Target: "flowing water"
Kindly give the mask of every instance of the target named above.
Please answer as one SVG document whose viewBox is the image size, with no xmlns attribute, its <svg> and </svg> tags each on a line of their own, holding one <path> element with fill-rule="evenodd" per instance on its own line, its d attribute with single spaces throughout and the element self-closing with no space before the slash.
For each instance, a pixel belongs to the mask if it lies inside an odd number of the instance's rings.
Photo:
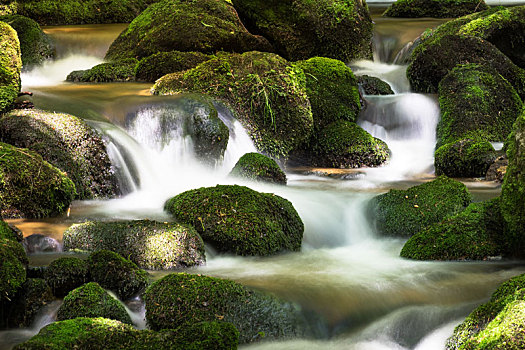
<svg viewBox="0 0 525 350">
<path fill-rule="evenodd" d="M 60 240 L 66 227 L 85 220 L 142 219 L 171 220 L 162 207 L 166 199 L 188 189 L 219 184 L 241 183 L 259 191 L 276 193 L 292 202 L 306 225 L 301 252 L 263 258 L 216 255 L 210 248 L 207 252 L 207 265 L 191 271 L 232 279 L 297 303 L 312 317 L 313 334 L 308 338 L 244 346 L 248 349 L 442 349 L 453 328 L 475 307 L 488 298 L 499 283 L 525 271 L 519 262 L 417 262 L 399 258 L 403 240 L 378 237 L 365 217 L 366 204 L 370 198 L 391 188 L 404 188 L 433 178 L 433 153 L 439 110 L 435 96 L 411 93 L 405 74 L 406 66 L 392 63 L 401 49 L 427 28 L 438 25 L 442 20 L 416 20 L 386 19 L 375 16 L 376 28 L 375 41 L 376 61 L 351 62 L 355 74 L 375 75 L 390 83 L 397 94 L 390 96 L 366 96 L 367 107 L 357 122 L 375 136 L 384 140 L 392 151 L 392 159 L 386 166 L 376 169 L 361 169 L 349 177 L 328 177 L 290 171 L 288 187 L 246 183 L 228 178 L 227 174 L 242 154 L 256 149 L 241 125 L 226 112 L 221 112 L 220 117 L 230 129 L 230 139 L 223 161 L 211 167 L 202 164 L 193 153 L 193 140 L 176 125 L 162 128 L 164 116 L 179 116 L 184 113 L 180 97 L 149 97 L 150 84 L 127 83 L 75 84 L 64 82 L 66 75 L 73 70 L 83 69 L 100 62 L 111 41 L 126 26 L 120 25 L 50 27 L 45 30 L 57 40 L 59 56 L 56 60 L 22 76 L 23 89 L 34 91 L 34 103 L 38 108 L 74 114 L 83 118 L 106 137 L 110 155 L 124 193 L 120 198 L 103 201 L 74 201 L 69 215 L 43 220 L 12 220 L 27 236 L 38 232 Z M 45 310 L 31 329 L 0 332 L 0 348 L 6 348 L 29 337 L 51 320 L 55 309 Z M 478 200 L 497 196 L 500 189 L 495 184 L 472 181 L 468 184 Z M 127 303 L 137 328 L 143 328 L 144 308 L 137 299 Z M 31 265 L 44 265 L 61 254 L 30 255 Z M 170 272 L 165 271 L 151 274 L 156 279 Z"/>
</svg>

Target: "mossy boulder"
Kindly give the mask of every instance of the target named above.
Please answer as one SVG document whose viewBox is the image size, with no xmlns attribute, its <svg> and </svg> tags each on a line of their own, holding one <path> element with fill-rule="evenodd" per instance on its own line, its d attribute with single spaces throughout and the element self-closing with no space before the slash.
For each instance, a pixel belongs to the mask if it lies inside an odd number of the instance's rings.
<svg viewBox="0 0 525 350">
<path fill-rule="evenodd" d="M 242 255 L 258 255 L 262 256 L 274 254 L 285 251 L 300 251 L 304 227 L 303 222 L 289 201 L 274 194 L 257 192 L 247 187 L 234 185 L 219 185 L 215 187 L 202 188 L 186 191 L 168 200 L 164 208 L 180 222 L 193 225 L 202 237 L 204 241 L 211 244 L 220 252 Z"/>
<path fill-rule="evenodd" d="M 4 112 L 10 108 L 17 96 L 21 86 L 20 73 L 22 65 L 21 57 L 20 44 L 16 31 L 8 24 L 0 21 L 0 113 Z"/>
<path fill-rule="evenodd" d="M 486 260 L 492 257 L 506 255 L 507 249 L 505 242 L 505 224 L 500 209 L 500 198 L 489 201 L 470 204 L 465 210 L 454 216 L 449 216 L 439 223 L 433 224 L 412 236 L 406 243 L 400 253 L 402 257 L 419 260 Z"/>
<path fill-rule="evenodd" d="M 71 72 L 66 78 L 66 81 L 77 82 L 123 82 L 135 80 L 135 68 L 138 62 L 135 58 L 128 58 L 99 64 L 87 70 L 75 71 Z"/>
<path fill-rule="evenodd" d="M 1 219 L 0 220 L 0 239 L 4 239 L 4 238 L 20 242 L 24 239 L 23 236 L 22 232 L 19 230 L 14 226 L 12 227 L 7 223 Z"/>
<path fill-rule="evenodd" d="M 329 125 L 320 131 L 313 146 L 313 151 L 310 160 L 310 164 L 314 166 L 337 168 L 347 168 L 376 167 L 385 163 L 390 158 L 390 151 L 386 143 L 379 139 L 375 138 L 355 123 L 341 120 Z"/>
<path fill-rule="evenodd" d="M 285 185 L 287 181 L 286 179 L 286 175 L 274 160 L 264 155 L 257 153 L 245 153 L 238 161 L 230 173 L 231 176 L 253 180 L 281 184 Z"/>
<path fill-rule="evenodd" d="M 481 140 L 464 139 L 459 141 L 446 144 L 438 148 L 435 152 L 435 171 L 437 175 L 445 175 L 449 177 L 484 177 L 491 165 L 497 157 L 497 154 L 490 142 Z"/>
<path fill-rule="evenodd" d="M 441 112 L 441 118 L 437 127 L 437 147 L 463 139 L 483 140 L 497 142 L 505 140 L 510 132 L 513 124 L 522 109 L 522 102 L 515 89 L 499 74 L 492 68 L 475 64 L 457 65 L 439 84 L 439 101 Z"/>
<path fill-rule="evenodd" d="M 516 304 L 521 308 L 525 299 L 525 275 L 519 275 L 501 284 L 492 295 L 490 301 L 477 307 L 465 320 L 463 323 L 456 327 L 453 334 L 448 340 L 446 346 L 447 350 L 458 349 L 519 349 L 523 347 L 516 344 L 523 344 L 523 329 L 521 328 L 520 335 L 513 340 L 508 338 L 504 343 L 507 334 L 512 333 L 516 330 L 516 326 L 523 327 L 523 321 L 521 315 L 518 320 L 514 316 Z M 522 309 L 518 314 L 522 314 Z M 510 325 L 514 322 L 514 326 Z M 512 343 L 516 341 L 520 343 Z"/>
<path fill-rule="evenodd" d="M 87 317 L 92 318 L 101 317 L 120 321 L 128 324 L 132 324 L 131 318 L 122 304 L 106 292 L 98 283 L 91 282 L 83 285 L 69 292 L 65 298 L 63 303 L 58 310 L 57 315 L 57 320 L 62 321 L 68 319 L 73 319 L 79 317 Z"/>
<path fill-rule="evenodd" d="M 65 172 L 74 183 L 77 193 L 76 198 L 80 199 L 103 198 L 112 197 L 118 194 L 117 181 L 107 152 L 106 145 L 101 136 L 80 118 L 68 114 L 49 112 L 35 109 L 29 110 L 15 110 L 5 115 L 0 118 L 0 139 L 4 142 L 20 147 L 27 148 L 41 155 L 43 159 Z"/>
<path fill-rule="evenodd" d="M 124 258 L 116 253 L 108 250 L 101 250 L 90 254 L 88 259 L 88 263 L 91 280 L 97 283 L 102 287 L 115 292 L 120 299 L 125 300 L 137 294 L 148 286 L 148 274 L 143 270 L 138 268 L 136 264 L 129 260 Z"/>
<path fill-rule="evenodd" d="M 170 51 L 168 52 L 161 52 L 142 58 L 136 66 L 135 73 L 136 80 L 142 81 L 153 82 L 167 74 L 183 71 L 194 68 L 201 63 L 210 59 L 214 56 L 198 52 L 192 52 Z"/>
<path fill-rule="evenodd" d="M 366 3 L 362 1 L 324 0 L 315 1 L 303 0 L 232 0 L 233 4 L 249 29 L 253 28 L 254 32 L 260 33 L 271 41 L 280 55 L 290 60 L 302 60 L 317 56 L 333 58 L 348 62 L 354 59 L 371 57 L 372 20 Z"/>
<path fill-rule="evenodd" d="M 158 80 L 152 88 L 154 94 L 168 95 L 189 92 L 203 93 L 223 102 L 234 111 L 238 120 L 245 126 L 259 151 L 269 155 L 274 158 L 286 158 L 289 153 L 309 137 L 313 128 L 313 122 L 310 103 L 306 92 L 305 75 L 301 69 L 288 63 L 285 59 L 274 54 L 258 52 L 248 52 L 243 54 L 219 54 L 214 58 L 202 63 L 195 68 L 184 72 L 169 74 Z"/>
<path fill-rule="evenodd" d="M 323 128 L 335 121 L 344 120 L 352 122 L 356 120 L 361 109 L 360 98 L 357 81 L 351 69 L 339 60 L 322 57 L 315 57 L 304 61 L 296 62 L 295 65 L 303 70 L 306 78 L 306 92 L 311 105 L 314 124 L 314 132 L 318 132 Z"/>
<path fill-rule="evenodd" d="M 40 155 L 32 151 L 15 147 L 4 143 L 0 143 L 0 194 L 1 212 L 3 217 L 28 217 L 37 218 L 58 215 L 66 210 L 76 194 L 75 187 L 72 181 L 63 172 L 44 161 Z"/>
<path fill-rule="evenodd" d="M 89 281 L 89 270 L 87 262 L 79 258 L 73 257 L 62 257 L 51 262 L 44 273 L 44 278 L 52 290 L 54 295 L 58 297 L 63 297 L 69 293 L 72 290 L 80 286 Z"/>
<path fill-rule="evenodd" d="M 211 322 L 220 319 L 233 324 L 240 331 L 240 343 L 251 342 L 258 339 L 264 334 L 264 339 L 273 339 L 300 336 L 304 330 L 304 326 L 300 313 L 293 305 L 266 294 L 249 289 L 233 281 L 200 275 L 182 273 L 171 274 L 152 284 L 144 294 L 144 300 L 146 304 L 146 318 L 150 329 L 157 330 L 178 327 L 187 323 L 193 323 L 205 321 Z"/>
<path fill-rule="evenodd" d="M 18 15 L 9 15 L 7 16 L 0 16 L 0 21 L 7 23 L 16 31 L 20 42 L 21 55 L 22 63 L 25 69 L 35 65 L 41 64 L 45 60 L 55 57 L 55 48 L 53 43 L 49 37 L 43 32 L 38 23 L 31 19 L 30 18 Z"/>
<path fill-rule="evenodd" d="M 430 225 L 441 221 L 448 216 L 456 214 L 462 211 L 470 204 L 471 196 L 464 184 L 441 175 L 433 181 L 401 190 L 392 189 L 387 193 L 375 197 L 368 203 L 368 217 L 375 222 L 377 232 L 390 236 L 409 237 L 419 232 Z"/>
<path fill-rule="evenodd" d="M 512 132 L 507 141 L 507 154 L 509 163 L 502 187 L 501 204 L 503 215 L 509 226 L 509 234 L 508 239 L 513 249 L 515 255 L 522 257 L 523 253 L 525 232 L 525 133 L 525 107 L 516 120 Z"/>
<path fill-rule="evenodd" d="M 391 17 L 417 18 L 422 17 L 449 18 L 460 17 L 472 13 L 488 9 L 488 7 L 483 0 L 397 0 L 384 12 L 383 16 Z"/>
<path fill-rule="evenodd" d="M 105 249 L 113 251 L 129 259 L 142 268 L 155 270 L 160 269 L 169 269 L 199 265 L 203 264 L 205 260 L 204 243 L 193 227 L 172 223 L 163 223 L 146 220 L 137 220 L 135 221 L 107 222 L 88 222 L 73 225 L 64 232 L 63 238 L 64 250 L 77 249 L 91 251 L 96 251 Z"/>
<path fill-rule="evenodd" d="M 27 257 L 21 244 L 20 244 L 14 240 L 6 238 L 0 238 L 0 302 L 11 301 L 22 286 L 26 279 L 26 267 L 28 263 Z"/>
<path fill-rule="evenodd" d="M 434 39 L 430 39 L 422 45 L 425 49 L 416 48 L 413 55 L 411 56 L 410 63 L 407 69 L 407 76 L 413 89 L 418 92 L 429 92 L 434 93 L 438 91 L 440 81 L 456 66 L 462 64 L 471 64 L 475 63 L 493 68 L 513 86 L 521 97 L 525 99 L 525 71 L 516 65 L 504 54 L 495 46 L 487 40 L 478 37 L 455 35 L 447 35 L 441 36 L 433 34 L 439 38 Z"/>
<path fill-rule="evenodd" d="M 361 87 L 366 95 L 386 95 L 395 94 L 391 86 L 386 82 L 376 77 L 371 76 L 367 75 L 361 75 L 357 77 L 359 86 Z"/>
<path fill-rule="evenodd" d="M 234 7 L 226 1 L 206 0 L 187 1 L 183 0 L 162 0 L 150 6 L 136 18 L 130 24 L 111 45 L 106 55 L 107 60 L 133 57 L 138 59 L 162 52 L 166 52 L 175 49 L 186 52 L 199 52 L 212 54 L 218 51 L 236 52 L 240 53 L 253 50 L 264 51 L 272 50 L 271 46 L 265 38 L 250 34 L 242 24 Z"/>
<path fill-rule="evenodd" d="M 78 318 L 74 319 L 56 322 L 44 327 L 36 336 L 21 344 L 15 346 L 15 350 L 29 350 L 46 349 L 53 350 L 76 349 L 96 350 L 100 349 L 117 350 L 139 349 L 154 350 L 194 350 L 203 349 L 232 350 L 237 348 L 239 333 L 232 324 L 225 322 L 203 322 L 190 325 L 186 325 L 175 330 L 165 330 L 158 332 L 147 330 L 136 330 L 130 325 L 114 320 L 99 318 Z"/>
<path fill-rule="evenodd" d="M 37 1 L 29 0 L 16 0 L 16 12 L 21 15 L 31 18 L 36 21 L 41 25 L 58 25 L 81 24 L 122 23 L 129 23 L 145 9 L 152 0 L 46 0 L 41 0 Z"/>
</svg>

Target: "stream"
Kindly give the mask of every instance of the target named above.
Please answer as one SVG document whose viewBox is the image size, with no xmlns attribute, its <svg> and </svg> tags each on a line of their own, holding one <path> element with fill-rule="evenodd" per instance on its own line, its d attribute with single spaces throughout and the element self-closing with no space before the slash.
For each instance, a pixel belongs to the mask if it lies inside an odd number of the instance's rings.
<svg viewBox="0 0 525 350">
<path fill-rule="evenodd" d="M 108 200 L 74 201 L 69 215 L 40 220 L 7 220 L 22 230 L 25 236 L 38 233 L 61 240 L 63 231 L 72 224 L 89 220 L 150 219 L 165 221 L 173 220 L 163 211 L 163 204 L 168 198 L 189 189 L 220 184 L 243 184 L 258 191 L 275 193 L 291 201 L 306 225 L 301 252 L 262 258 L 219 255 L 207 249 L 207 265 L 189 271 L 230 279 L 295 302 L 312 315 L 314 334 L 309 338 L 245 345 L 242 349 L 412 349 L 423 350 L 442 349 L 455 326 L 478 305 L 487 300 L 500 283 L 525 271 L 525 266 L 513 261 L 479 262 L 415 262 L 398 257 L 405 240 L 378 237 L 364 216 L 368 199 L 392 188 L 404 188 L 433 179 L 433 155 L 439 111 L 436 96 L 412 93 L 405 75 L 406 67 L 396 57 L 403 47 L 427 28 L 439 25 L 443 19 L 387 19 L 380 16 L 383 7 L 371 7 L 375 22 L 374 61 L 359 61 L 349 63 L 356 75 L 368 74 L 379 77 L 392 85 L 395 96 L 366 96 L 367 108 L 360 115 L 358 123 L 371 134 L 384 140 L 392 151 L 392 160 L 382 168 L 339 171 L 333 176 L 321 176 L 316 169 L 287 169 L 288 186 L 279 186 L 257 183 L 244 183 L 226 176 L 241 155 L 256 150 L 250 138 L 240 124 L 228 114 L 220 112 L 220 117 L 230 129 L 230 139 L 223 162 L 212 168 L 201 165 L 194 157 L 191 138 L 181 136 L 176 130 L 162 130 L 158 115 L 164 113 L 181 113 L 181 98 L 149 96 L 151 84 L 131 83 L 82 84 L 64 82 L 68 73 L 100 63 L 111 42 L 125 28 L 126 24 L 44 27 L 57 43 L 57 59 L 22 75 L 22 90 L 34 92 L 33 102 L 37 108 L 73 114 L 84 119 L 107 138 L 110 157 L 118 173 L 120 184 L 126 194 L 119 198 Z M 31 329 L 0 331 L 0 349 L 7 349 L 37 333 L 40 328 L 52 321 L 57 308 L 56 302 L 45 308 Z M 476 201 L 499 196 L 500 188 L 495 183 L 465 179 Z M 31 266 L 47 265 L 62 253 L 29 255 Z M 138 327 L 143 327 L 143 311 L 135 300 L 130 303 Z M 171 271 L 150 272 L 155 280 Z"/>
</svg>

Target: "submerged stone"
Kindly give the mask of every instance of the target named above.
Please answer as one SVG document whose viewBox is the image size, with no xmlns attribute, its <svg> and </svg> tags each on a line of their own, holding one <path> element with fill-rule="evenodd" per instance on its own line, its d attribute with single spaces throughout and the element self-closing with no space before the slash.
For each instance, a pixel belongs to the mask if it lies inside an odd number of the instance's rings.
<svg viewBox="0 0 525 350">
<path fill-rule="evenodd" d="M 40 234 L 33 234 L 24 238 L 23 245 L 25 249 L 28 254 L 43 253 L 60 252 L 62 249 L 62 245 L 55 239 L 51 237 Z"/>
<path fill-rule="evenodd" d="M 453 1 L 447 0 L 397 0 L 386 10 L 383 16 L 392 17 L 417 18 L 421 17 L 450 18 L 463 16 L 472 13 L 488 9 L 488 7 L 483 0 L 457 0 Z"/>
<path fill-rule="evenodd" d="M 264 155 L 257 153 L 247 153 L 242 156 L 235 165 L 229 175 L 232 176 L 251 180 L 267 182 L 286 185 L 286 175 L 274 160 Z"/>
</svg>

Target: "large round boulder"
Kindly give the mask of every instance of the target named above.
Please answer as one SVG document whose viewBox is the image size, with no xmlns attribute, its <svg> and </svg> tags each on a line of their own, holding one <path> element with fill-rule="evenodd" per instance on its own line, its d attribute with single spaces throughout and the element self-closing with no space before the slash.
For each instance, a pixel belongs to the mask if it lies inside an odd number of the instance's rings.
<svg viewBox="0 0 525 350">
<path fill-rule="evenodd" d="M 118 195 L 117 182 L 107 151 L 106 145 L 99 134 L 79 118 L 68 114 L 49 112 L 33 109 L 11 111 L 0 118 L 0 139 L 4 142 L 20 147 L 27 148 L 41 155 L 43 159 L 65 172 L 75 185 L 78 199 L 104 198 Z"/>
<path fill-rule="evenodd" d="M 274 194 L 257 192 L 247 187 L 235 185 L 219 185 L 215 187 L 202 188 L 186 191 L 168 200 L 164 208 L 180 222 L 193 225 L 205 242 L 212 244 L 219 252 L 243 255 L 258 255 L 262 256 L 274 254 L 285 251 L 300 251 L 304 227 L 303 222 L 289 201 Z"/>
<path fill-rule="evenodd" d="M 6 23 L 0 21 L 0 113 L 4 112 L 10 108 L 17 96 L 21 86 L 20 73 L 22 65 L 21 57 L 20 44 L 16 31 Z"/>
<path fill-rule="evenodd" d="M 264 155 L 257 153 L 247 153 L 240 158 L 230 173 L 231 176 L 252 180 L 273 183 L 285 185 L 287 181 L 286 179 L 286 175 L 276 162 L 272 159 Z"/>
<path fill-rule="evenodd" d="M 44 278 L 52 290 L 54 295 L 58 297 L 62 297 L 68 294 L 72 290 L 80 286 L 89 281 L 89 271 L 87 262 L 79 258 L 73 257 L 62 257 L 51 262 L 44 273 Z"/>
<path fill-rule="evenodd" d="M 57 320 L 62 321 L 68 319 L 73 319 L 79 317 L 91 317 L 89 318 L 101 317 L 120 321 L 128 324 L 132 324 L 130 316 L 122 304 L 108 293 L 98 284 L 94 282 L 89 282 L 69 292 L 65 298 L 63 303 L 58 310 L 57 315 Z"/>
<path fill-rule="evenodd" d="M 74 183 L 61 171 L 42 159 L 40 155 L 30 150 L 17 148 L 4 143 L 0 143 L 0 193 L 1 213 L 3 217 L 21 217 L 38 218 L 61 214 L 68 208 L 76 193 Z"/>
<path fill-rule="evenodd" d="M 193 227 L 172 223 L 164 223 L 146 220 L 138 220 L 136 221 L 104 222 L 87 222 L 73 225 L 64 232 L 63 238 L 64 250 L 78 249 L 87 251 L 110 250 L 128 258 L 140 267 L 153 270 L 168 269 L 201 265 L 205 262 L 204 243 Z"/>
<path fill-rule="evenodd" d="M 194 68 L 201 63 L 210 59 L 214 57 L 213 56 L 199 52 L 192 52 L 171 51 L 167 52 L 161 52 L 142 58 L 137 65 L 135 71 L 136 80 L 141 81 L 154 82 L 158 79 L 167 74 L 183 71 Z"/>
<path fill-rule="evenodd" d="M 19 243 L 14 240 L 7 238 L 0 238 L 0 302 L 9 301 L 13 299 L 18 291 L 26 280 L 26 267 L 28 263 L 27 257 L 23 248 Z"/>
<path fill-rule="evenodd" d="M 435 152 L 435 169 L 436 175 L 445 175 L 449 177 L 484 177 L 487 173 L 488 169 L 497 157 L 497 154 L 490 142 L 482 140 L 465 139 L 446 144 L 438 148 Z"/>
<path fill-rule="evenodd" d="M 232 0 L 233 4 L 248 27 L 268 38 L 275 47 L 278 53 L 287 59 L 295 61 L 302 60 L 317 56 L 333 58 L 348 62 L 354 59 L 371 57 L 372 20 L 366 2 L 358 0 L 320 0 L 316 1 L 302 0 Z"/>
<path fill-rule="evenodd" d="M 392 17 L 415 18 L 423 17 L 446 18 L 460 17 L 468 14 L 488 9 L 488 7 L 483 0 L 458 0 L 454 1 L 446 0 L 397 0 L 384 12 L 383 16 Z"/>
<path fill-rule="evenodd" d="M 240 343 L 251 342 L 260 338 L 263 333 L 265 339 L 272 339 L 299 336 L 304 332 L 304 324 L 299 310 L 293 305 L 261 292 L 251 290 L 233 281 L 200 275 L 182 273 L 171 274 L 152 284 L 143 295 L 146 306 L 146 318 L 149 326 L 154 330 L 176 328 L 187 323 L 195 323 L 205 321 L 210 322 L 220 320 L 232 323 L 240 331 Z"/>
<path fill-rule="evenodd" d="M 237 52 L 241 53 L 254 50 L 265 51 L 271 50 L 271 45 L 262 37 L 250 34 L 242 24 L 234 7 L 226 1 L 206 0 L 189 1 L 185 0 L 162 0 L 150 6 L 136 18 L 130 24 L 111 45 L 106 55 L 106 59 L 110 60 L 133 57 L 139 59 L 160 52 L 167 52 L 175 49 L 179 51 L 195 51 L 205 53 L 214 53 L 218 51 Z"/>
<path fill-rule="evenodd" d="M 274 54 L 258 52 L 249 52 L 242 54 L 220 54 L 190 70 L 166 75 L 157 81 L 152 89 L 154 94 L 168 95 L 189 92 L 204 93 L 223 102 L 234 111 L 238 120 L 245 126 L 260 151 L 275 158 L 286 158 L 289 153 L 309 137 L 313 128 L 312 116 L 310 103 L 306 93 L 304 73 L 301 69 L 290 64 L 283 58 Z"/>
<path fill-rule="evenodd" d="M 410 237 L 432 224 L 439 222 L 448 216 L 456 214 L 464 210 L 470 203 L 471 197 L 465 185 L 457 181 L 448 178 L 444 176 L 440 176 L 435 180 L 403 190 L 392 189 L 387 193 L 374 197 L 368 204 L 368 216 L 375 224 L 378 233 L 390 236 Z"/>
</svg>

